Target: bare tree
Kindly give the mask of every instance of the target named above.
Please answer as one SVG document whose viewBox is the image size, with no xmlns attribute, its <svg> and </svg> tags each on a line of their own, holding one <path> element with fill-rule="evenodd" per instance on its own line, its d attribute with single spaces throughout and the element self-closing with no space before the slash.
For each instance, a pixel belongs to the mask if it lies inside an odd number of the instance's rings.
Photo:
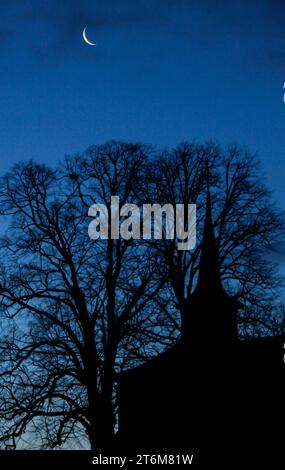
<svg viewBox="0 0 285 470">
<path fill-rule="evenodd" d="M 18 436 L 37 433 L 43 446 L 59 446 L 72 437 L 86 433 L 92 448 L 105 448 L 112 442 L 115 426 L 115 395 L 117 375 L 121 369 L 153 353 L 159 337 L 157 326 L 159 321 L 158 306 L 150 302 L 158 297 L 164 280 L 156 274 L 154 257 L 147 248 L 133 240 L 113 239 L 94 241 L 89 239 L 87 231 L 90 220 L 87 216 L 89 206 L 95 202 L 103 203 L 110 210 L 111 195 L 119 195 L 122 204 L 129 200 L 133 202 L 143 176 L 142 169 L 150 150 L 141 145 L 110 142 L 104 145 L 90 148 L 83 155 L 67 158 L 64 164 L 55 170 L 33 163 L 16 165 L 2 181 L 0 195 L 2 212 L 10 219 L 8 234 L 2 240 L 2 265 L 0 291 L 6 334 L 1 343 L 1 440 L 7 445 L 16 445 Z M 168 338 L 161 333 L 162 342 Z"/>
<path fill-rule="evenodd" d="M 182 323 L 191 313 L 189 309 L 191 295 L 196 283 L 201 247 L 201 240 L 205 218 L 206 193 L 209 187 L 211 195 L 213 216 L 222 280 L 226 289 L 242 301 L 244 308 L 240 310 L 239 331 L 242 336 L 280 333 L 282 321 L 277 304 L 278 289 L 281 285 L 281 278 L 276 267 L 270 258 L 268 250 L 282 235 L 284 228 L 284 216 L 274 205 L 270 193 L 262 181 L 257 158 L 237 146 L 233 146 L 223 149 L 213 143 L 203 144 L 185 143 L 170 151 L 164 152 L 152 173 L 145 188 L 148 195 L 162 204 L 169 203 L 197 204 L 197 241 L 195 249 L 191 251 L 177 250 L 177 240 L 149 241 L 161 258 L 161 263 L 168 268 L 168 279 L 176 301 Z"/>
</svg>

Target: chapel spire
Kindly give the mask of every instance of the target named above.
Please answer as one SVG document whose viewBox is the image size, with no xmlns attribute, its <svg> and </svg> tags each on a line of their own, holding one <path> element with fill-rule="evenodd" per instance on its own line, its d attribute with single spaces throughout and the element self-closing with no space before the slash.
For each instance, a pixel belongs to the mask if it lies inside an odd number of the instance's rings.
<svg viewBox="0 0 285 470">
<path fill-rule="evenodd" d="M 221 277 L 220 275 L 218 250 L 215 237 L 212 216 L 211 197 L 209 187 L 207 192 L 205 220 L 202 243 L 198 278 L 195 292 L 197 293 L 201 291 L 207 292 L 209 294 L 213 292 L 220 293 L 224 291 L 221 281 Z"/>
</svg>

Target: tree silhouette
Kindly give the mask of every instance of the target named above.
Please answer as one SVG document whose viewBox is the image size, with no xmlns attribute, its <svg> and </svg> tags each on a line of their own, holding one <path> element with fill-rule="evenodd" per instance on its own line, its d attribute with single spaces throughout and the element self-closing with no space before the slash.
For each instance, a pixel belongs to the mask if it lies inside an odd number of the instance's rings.
<svg viewBox="0 0 285 470">
<path fill-rule="evenodd" d="M 115 391 L 116 377 L 120 370 L 140 358 L 153 353 L 153 348 L 157 348 L 159 313 L 150 302 L 159 292 L 164 282 L 155 272 L 155 257 L 149 255 L 147 248 L 133 240 L 111 239 L 96 242 L 89 239 L 87 232 L 89 220 L 87 216 L 89 205 L 99 201 L 110 209 L 110 195 L 119 195 L 122 203 L 136 198 L 134 192 L 142 178 L 142 168 L 149 151 L 145 146 L 110 142 L 105 145 L 90 148 L 83 155 L 67 158 L 64 164 L 55 170 L 33 163 L 19 164 L 2 180 L 0 197 L 2 210 L 11 219 L 8 234 L 2 241 L 2 254 L 1 297 L 6 333 L 1 346 L 1 393 L 2 399 L 0 413 L 2 419 L 1 440 L 8 444 L 16 445 L 17 437 L 26 433 L 37 432 L 44 446 L 61 446 L 68 438 L 86 433 L 92 448 L 104 448 L 111 443 L 114 432 L 116 403 L 113 399 Z"/>
<path fill-rule="evenodd" d="M 189 310 L 189 301 L 196 283 L 201 247 L 201 237 L 205 220 L 206 191 L 209 187 L 212 198 L 212 208 L 219 255 L 221 276 L 225 287 L 242 301 L 244 308 L 240 311 L 239 326 L 240 334 L 245 337 L 280 333 L 282 329 L 282 314 L 278 315 L 278 306 L 276 300 L 277 289 L 281 286 L 282 280 L 268 254 L 271 246 L 282 237 L 284 226 L 284 216 L 276 208 L 271 198 L 271 194 L 262 181 L 257 158 L 241 148 L 234 146 L 224 149 L 213 143 L 204 144 L 184 143 L 171 151 L 166 151 L 162 154 L 145 187 L 146 195 L 162 204 L 169 203 L 197 204 L 197 239 L 196 248 L 192 251 L 177 250 L 177 239 L 149 242 L 161 258 L 161 263 L 168 268 L 168 277 L 182 321 L 191 314 Z"/>
</svg>

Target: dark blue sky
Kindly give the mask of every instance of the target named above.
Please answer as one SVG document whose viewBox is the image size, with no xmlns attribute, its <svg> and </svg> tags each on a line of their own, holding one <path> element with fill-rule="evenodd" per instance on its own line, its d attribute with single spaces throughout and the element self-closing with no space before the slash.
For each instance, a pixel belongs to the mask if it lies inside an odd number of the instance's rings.
<svg viewBox="0 0 285 470">
<path fill-rule="evenodd" d="M 55 162 L 67 154 L 83 150 L 92 143 L 101 143 L 110 138 L 136 140 L 170 147 L 183 140 L 216 140 L 224 144 L 236 142 L 259 154 L 270 186 L 275 189 L 280 204 L 285 207 L 284 181 L 285 173 L 285 105 L 282 98 L 285 78 L 285 2 L 280 0 L 259 0 L 230 2 L 225 0 L 41 0 L 1 0 L 0 59 L 1 67 L 0 82 L 1 156 L 0 173 L 4 172 L 13 162 L 31 158 L 45 162 Z M 96 47 L 87 46 L 82 39 L 82 31 L 85 25 L 91 40 L 98 42 Z"/>
</svg>

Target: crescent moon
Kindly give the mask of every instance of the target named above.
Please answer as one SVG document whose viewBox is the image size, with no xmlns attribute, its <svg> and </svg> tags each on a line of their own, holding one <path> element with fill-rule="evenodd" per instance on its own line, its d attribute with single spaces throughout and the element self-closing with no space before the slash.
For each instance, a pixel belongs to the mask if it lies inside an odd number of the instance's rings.
<svg viewBox="0 0 285 470">
<path fill-rule="evenodd" d="M 86 43 L 91 46 L 95 46 L 96 44 L 97 43 L 93 43 L 87 38 L 86 33 L 86 28 L 88 27 L 85 27 L 83 31 L 83 38 Z"/>
</svg>

